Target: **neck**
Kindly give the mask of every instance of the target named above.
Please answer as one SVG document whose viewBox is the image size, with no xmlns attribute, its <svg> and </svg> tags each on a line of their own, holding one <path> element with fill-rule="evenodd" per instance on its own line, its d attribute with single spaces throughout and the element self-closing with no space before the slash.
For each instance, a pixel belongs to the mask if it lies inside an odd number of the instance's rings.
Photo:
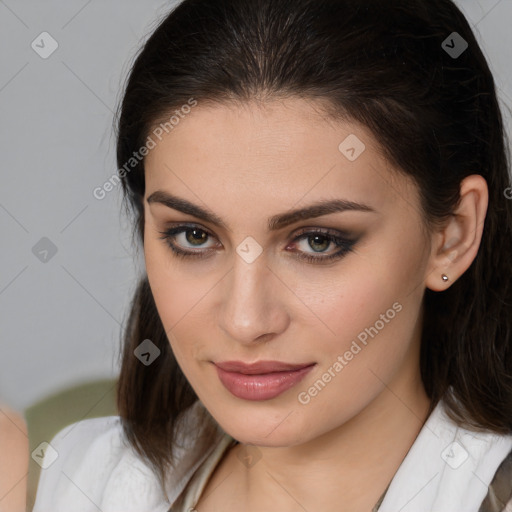
<svg viewBox="0 0 512 512">
<path fill-rule="evenodd" d="M 394 393 L 387 387 L 359 413 L 339 427 L 303 444 L 285 447 L 258 447 L 262 456 L 257 464 L 241 471 L 240 478 L 241 491 L 247 500 L 245 510 L 301 510 L 300 505 L 307 510 L 342 510 L 339 505 L 344 503 L 343 510 L 370 511 L 386 489 L 426 421 L 430 403 L 420 382 L 413 388 L 404 388 L 405 392 Z"/>
</svg>

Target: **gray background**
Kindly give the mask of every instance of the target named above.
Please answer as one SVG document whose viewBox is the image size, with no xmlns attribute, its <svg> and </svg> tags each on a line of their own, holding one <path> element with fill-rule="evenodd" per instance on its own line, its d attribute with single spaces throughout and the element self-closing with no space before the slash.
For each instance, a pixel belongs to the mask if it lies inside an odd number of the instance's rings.
<svg viewBox="0 0 512 512">
<path fill-rule="evenodd" d="M 60 388 L 95 378 L 113 377 L 117 374 L 121 327 L 144 259 L 131 247 L 131 228 L 121 209 L 121 190 L 118 186 L 102 200 L 95 199 L 92 192 L 116 172 L 113 114 L 121 96 L 122 86 L 136 51 L 162 17 L 176 3 L 162 0 L 127 1 L 117 0 L 30 1 L 0 0 L 0 131 L 1 157 L 0 216 L 1 247 L 0 258 L 0 398 L 20 410 Z M 512 44 L 512 0 L 460 0 L 456 3 L 462 8 L 472 25 L 494 72 L 503 106 L 512 107 L 512 68 L 510 64 Z M 45 60 L 30 46 L 42 32 L 48 32 L 58 43 L 58 49 Z M 33 247 L 49 250 L 44 263 L 33 251 Z M 512 126 L 510 114 L 505 110 L 508 133 Z M 45 49 L 51 48 L 45 39 Z"/>
</svg>

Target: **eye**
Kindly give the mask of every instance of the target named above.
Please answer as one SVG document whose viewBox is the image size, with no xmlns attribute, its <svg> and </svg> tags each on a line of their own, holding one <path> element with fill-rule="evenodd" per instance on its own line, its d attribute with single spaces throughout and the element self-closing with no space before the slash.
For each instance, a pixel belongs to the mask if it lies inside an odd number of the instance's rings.
<svg viewBox="0 0 512 512">
<path fill-rule="evenodd" d="M 300 241 L 299 245 L 301 250 L 297 253 L 297 257 L 306 261 L 316 263 L 321 263 L 342 258 L 347 252 L 351 251 L 356 241 L 332 230 L 320 229 L 317 229 L 308 231 L 302 230 L 294 240 L 293 243 Z M 329 247 L 336 250 L 327 255 L 321 256 L 317 256 L 314 254 L 324 254 Z M 313 249 L 313 253 L 308 253 L 306 249 Z"/>
<path fill-rule="evenodd" d="M 321 263 L 341 258 L 351 251 L 356 241 L 334 230 L 309 228 L 310 231 L 302 230 L 287 247 L 300 245 L 300 251 L 292 250 L 297 258 L 313 263 Z M 216 238 L 210 232 L 196 225 L 187 225 L 183 224 L 158 232 L 164 236 L 160 237 L 173 252 L 177 256 L 181 258 L 206 258 L 218 248 L 220 244 L 206 245 L 210 238 Z M 325 254 L 329 248 L 338 250 L 326 255 L 314 255 L 317 254 Z M 308 253 L 308 249 L 314 250 Z"/>
<path fill-rule="evenodd" d="M 159 233 L 164 236 L 158 238 L 165 240 L 166 243 L 177 256 L 182 257 L 197 257 L 201 258 L 207 256 L 211 251 L 211 247 L 207 247 L 208 251 L 200 250 L 194 250 L 193 248 L 204 249 L 206 241 L 214 235 L 205 230 L 196 226 L 186 225 L 179 225 Z M 181 243 L 178 244 L 174 243 L 177 239 Z M 183 250 L 182 247 L 186 249 L 193 249 L 191 250 Z M 181 240 L 178 239 L 181 235 Z M 186 246 L 187 243 L 191 245 Z"/>
</svg>

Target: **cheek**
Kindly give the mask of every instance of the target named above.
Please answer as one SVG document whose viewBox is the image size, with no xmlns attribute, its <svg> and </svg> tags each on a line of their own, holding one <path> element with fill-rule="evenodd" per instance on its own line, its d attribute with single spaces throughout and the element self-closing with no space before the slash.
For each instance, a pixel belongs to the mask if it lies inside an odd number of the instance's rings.
<svg viewBox="0 0 512 512">
<path fill-rule="evenodd" d="M 145 264 L 149 282 L 158 313 L 170 341 L 174 343 L 180 326 L 187 322 L 187 316 L 192 314 L 194 304 L 198 302 L 200 293 L 196 280 L 185 280 L 180 272 L 175 268 L 170 251 L 162 240 L 146 238 L 144 246 Z"/>
<path fill-rule="evenodd" d="M 378 254 L 374 255 L 365 250 L 365 257 L 355 255 L 351 264 L 345 269 L 341 269 L 338 278 L 332 274 L 328 285 L 319 290 L 319 280 L 313 281 L 310 289 L 301 291 L 304 297 L 315 297 L 309 304 L 311 308 L 329 329 L 323 343 L 324 348 L 332 363 L 338 355 L 343 354 L 352 347 L 354 341 L 363 348 L 356 358 L 363 364 L 379 365 L 390 358 L 406 351 L 417 321 L 421 306 L 422 289 L 420 285 L 423 266 L 421 253 L 417 248 L 420 244 L 408 247 L 380 243 Z"/>
<path fill-rule="evenodd" d="M 166 329 L 170 329 L 192 309 L 195 302 L 199 299 L 199 295 L 202 291 L 197 279 L 184 279 L 185 273 L 177 267 L 178 262 L 167 246 L 165 241 L 158 239 L 150 233 L 145 240 L 144 250 L 146 271 L 156 305 Z"/>
<path fill-rule="evenodd" d="M 333 281 L 328 297 L 316 306 L 323 308 L 317 312 L 335 334 L 326 337 L 318 336 L 315 351 L 318 356 L 319 366 L 314 375 L 304 381 L 297 390 L 297 399 L 300 404 L 307 404 L 299 411 L 305 415 L 303 419 L 307 424 L 313 417 L 325 418 L 325 428 L 332 427 L 356 414 L 378 394 L 404 368 L 414 365 L 412 345 L 415 341 L 415 331 L 421 306 L 420 295 L 410 294 L 410 287 L 404 286 L 403 280 L 409 270 L 402 264 L 394 264 L 392 259 L 382 258 L 378 265 L 376 261 L 369 265 L 361 265 L 340 282 Z M 337 413 L 332 408 L 333 402 L 337 404 Z"/>
</svg>

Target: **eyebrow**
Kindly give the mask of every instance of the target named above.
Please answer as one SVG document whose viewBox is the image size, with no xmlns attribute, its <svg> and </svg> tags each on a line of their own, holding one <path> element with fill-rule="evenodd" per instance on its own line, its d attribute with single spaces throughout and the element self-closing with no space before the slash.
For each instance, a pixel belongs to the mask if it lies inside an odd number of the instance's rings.
<svg viewBox="0 0 512 512">
<path fill-rule="evenodd" d="M 367 205 L 346 200 L 340 199 L 333 200 L 322 200 L 303 208 L 293 210 L 279 214 L 268 219 L 268 230 L 273 231 L 281 229 L 298 221 L 346 211 L 354 211 L 371 212 L 376 213 L 376 210 Z M 194 204 L 188 201 L 161 190 L 157 190 L 150 195 L 147 199 L 147 204 L 156 203 L 160 203 L 172 209 L 191 215 L 222 228 L 229 230 L 225 222 L 218 216 L 209 210 Z"/>
</svg>

